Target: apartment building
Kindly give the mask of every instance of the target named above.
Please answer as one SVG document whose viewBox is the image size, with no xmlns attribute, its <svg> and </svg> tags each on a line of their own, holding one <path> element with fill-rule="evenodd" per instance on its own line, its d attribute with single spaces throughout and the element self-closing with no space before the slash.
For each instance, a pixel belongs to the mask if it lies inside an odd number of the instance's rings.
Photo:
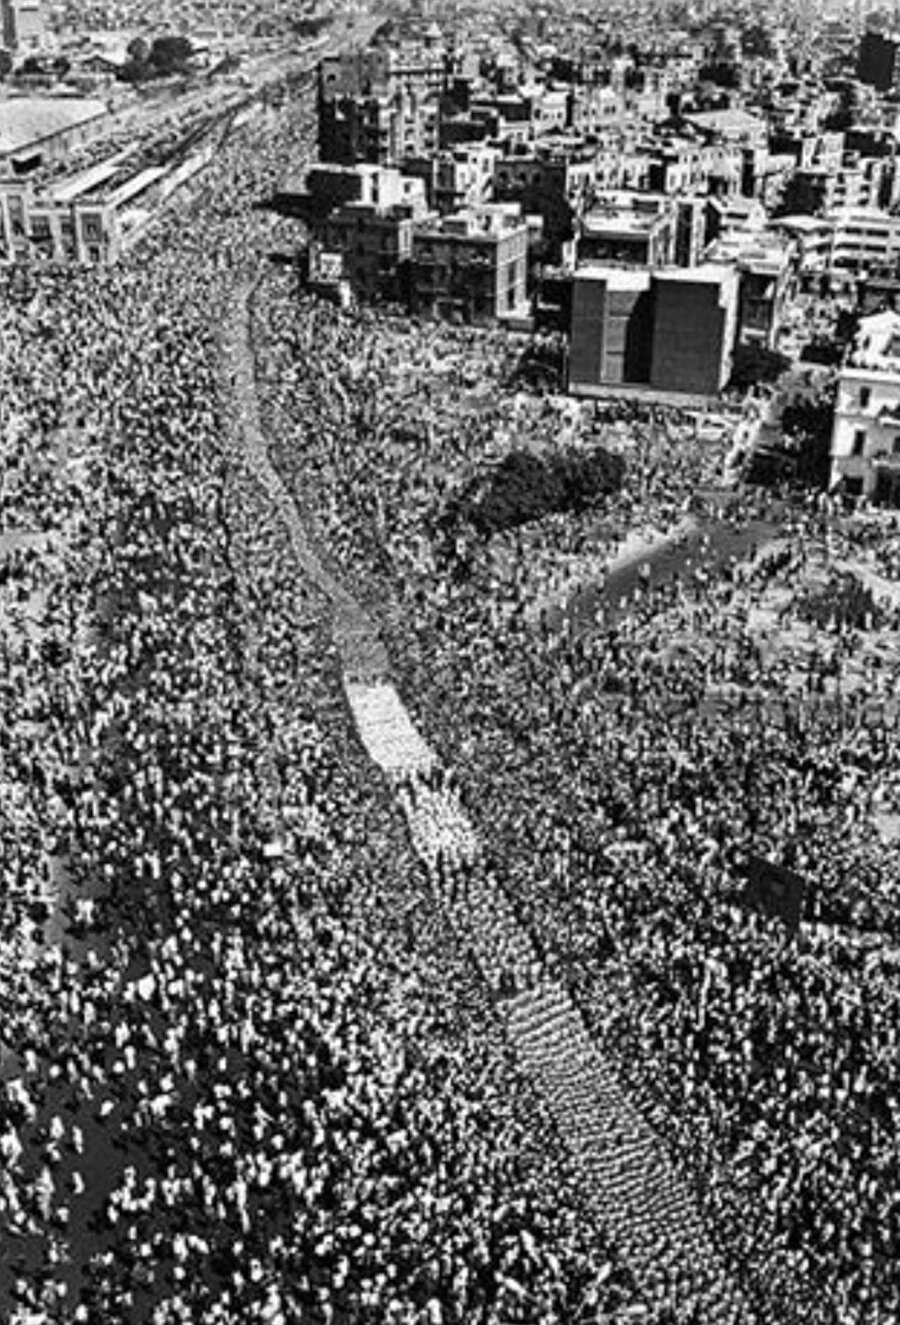
<svg viewBox="0 0 900 1325">
<path fill-rule="evenodd" d="M 611 390 L 643 388 L 664 394 L 713 396 L 719 393 L 730 377 L 738 308 L 738 281 L 734 269 L 709 263 L 692 269 L 665 268 L 653 271 L 589 264 L 575 270 L 573 279 L 568 388 L 575 395 L 603 394 Z"/>
<path fill-rule="evenodd" d="M 854 348 L 839 375 L 831 448 L 831 486 L 854 496 L 865 496 L 875 501 L 893 505 L 900 505 L 900 315 L 890 310 L 861 320 Z"/>
<path fill-rule="evenodd" d="M 411 310 L 424 315 L 465 323 L 485 324 L 504 319 L 524 317 L 528 313 L 527 274 L 528 226 L 517 206 L 496 204 L 450 216 L 433 218 L 415 226 L 409 285 Z"/>
<path fill-rule="evenodd" d="M 733 230 L 725 233 L 712 243 L 706 253 L 707 261 L 734 268 L 738 276 L 738 308 L 736 338 L 738 344 L 748 345 L 755 344 L 771 349 L 776 348 L 786 305 L 796 280 L 796 246 L 787 234 L 767 230 L 760 232 Z"/>
<path fill-rule="evenodd" d="M 673 261 L 678 227 L 676 200 L 662 194 L 622 192 L 617 191 L 599 197 L 581 218 L 577 238 L 577 263 L 619 264 L 648 268 L 658 267 Z"/>
<path fill-rule="evenodd" d="M 352 167 L 318 166 L 307 173 L 307 192 L 296 196 L 296 214 L 304 216 L 312 233 L 309 257 L 309 276 L 314 285 L 345 288 L 361 299 L 379 301 L 401 301 L 406 297 L 405 274 L 411 257 L 414 223 L 427 215 L 426 187 L 421 179 L 405 175 L 398 169 L 366 165 Z"/>
<path fill-rule="evenodd" d="M 896 268 L 900 262 L 900 217 L 891 215 L 876 208 L 849 208 L 834 211 L 828 218 L 833 226 L 830 266 L 833 270 L 859 276 L 871 271 L 883 271 Z"/>
<path fill-rule="evenodd" d="M 10 50 L 22 54 L 34 53 L 40 50 L 44 44 L 47 30 L 45 6 L 41 0 L 0 0 L 0 44 Z"/>
</svg>

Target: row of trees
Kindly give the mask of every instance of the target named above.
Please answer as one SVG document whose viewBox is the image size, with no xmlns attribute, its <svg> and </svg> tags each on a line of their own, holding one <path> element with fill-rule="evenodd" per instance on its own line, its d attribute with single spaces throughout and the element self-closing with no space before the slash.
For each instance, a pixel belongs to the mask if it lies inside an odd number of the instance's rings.
<svg viewBox="0 0 900 1325">
<path fill-rule="evenodd" d="M 194 52 L 191 42 L 187 37 L 176 35 L 165 35 L 154 38 L 152 42 L 142 37 L 134 38 L 127 48 L 128 60 L 121 70 L 120 77 L 125 82 L 138 83 L 189 72 Z"/>
<path fill-rule="evenodd" d="M 63 78 L 67 75 L 71 67 L 71 62 L 64 54 L 47 60 L 35 55 L 27 57 L 20 66 L 19 73 L 30 78 L 44 78 L 48 80 Z M 4 48 L 0 48 L 0 81 L 4 80 L 14 71 L 14 61 L 12 53 Z"/>
</svg>

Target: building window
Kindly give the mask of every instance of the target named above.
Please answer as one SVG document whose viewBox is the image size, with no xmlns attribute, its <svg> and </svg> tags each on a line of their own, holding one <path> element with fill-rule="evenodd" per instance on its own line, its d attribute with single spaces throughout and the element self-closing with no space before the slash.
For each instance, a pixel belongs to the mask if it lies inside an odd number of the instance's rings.
<svg viewBox="0 0 900 1325">
<path fill-rule="evenodd" d="M 871 388 L 867 386 L 860 387 L 859 402 L 861 409 L 867 409 L 871 399 Z"/>
<path fill-rule="evenodd" d="M 857 429 L 854 433 L 851 453 L 852 457 L 861 457 L 864 452 L 867 435 L 866 430 L 862 429 Z"/>
</svg>

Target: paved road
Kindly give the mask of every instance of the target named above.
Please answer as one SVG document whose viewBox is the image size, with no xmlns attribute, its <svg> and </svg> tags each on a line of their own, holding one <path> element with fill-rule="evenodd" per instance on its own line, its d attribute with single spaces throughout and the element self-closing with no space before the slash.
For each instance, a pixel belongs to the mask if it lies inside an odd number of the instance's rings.
<svg viewBox="0 0 900 1325">
<path fill-rule="evenodd" d="M 546 619 L 551 629 L 558 630 L 566 620 L 576 635 L 592 629 L 601 610 L 607 617 L 625 614 L 630 599 L 641 584 L 664 585 L 690 568 L 701 567 L 713 579 L 733 560 L 744 561 L 778 537 L 781 528 L 776 520 L 753 520 L 736 528 L 725 519 L 706 518 L 697 522 L 695 529 L 679 537 L 663 539 L 646 553 L 618 566 L 601 579 L 582 585 L 572 593 L 564 603 L 547 610 Z"/>
</svg>

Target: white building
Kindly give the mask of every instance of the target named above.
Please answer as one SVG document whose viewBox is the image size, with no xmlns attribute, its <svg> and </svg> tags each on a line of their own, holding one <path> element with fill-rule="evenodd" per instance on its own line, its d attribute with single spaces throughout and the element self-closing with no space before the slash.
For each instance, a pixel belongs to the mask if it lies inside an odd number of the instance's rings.
<svg viewBox="0 0 900 1325">
<path fill-rule="evenodd" d="M 850 495 L 863 495 L 879 502 L 900 503 L 900 314 L 886 311 L 861 320 L 855 347 L 840 374 L 831 447 L 831 487 L 839 486 Z"/>
<path fill-rule="evenodd" d="M 872 270 L 881 270 L 895 266 L 900 260 L 900 216 L 894 216 L 875 208 L 839 209 L 830 214 L 829 219 L 833 225 L 831 268 L 861 275 Z"/>
</svg>

